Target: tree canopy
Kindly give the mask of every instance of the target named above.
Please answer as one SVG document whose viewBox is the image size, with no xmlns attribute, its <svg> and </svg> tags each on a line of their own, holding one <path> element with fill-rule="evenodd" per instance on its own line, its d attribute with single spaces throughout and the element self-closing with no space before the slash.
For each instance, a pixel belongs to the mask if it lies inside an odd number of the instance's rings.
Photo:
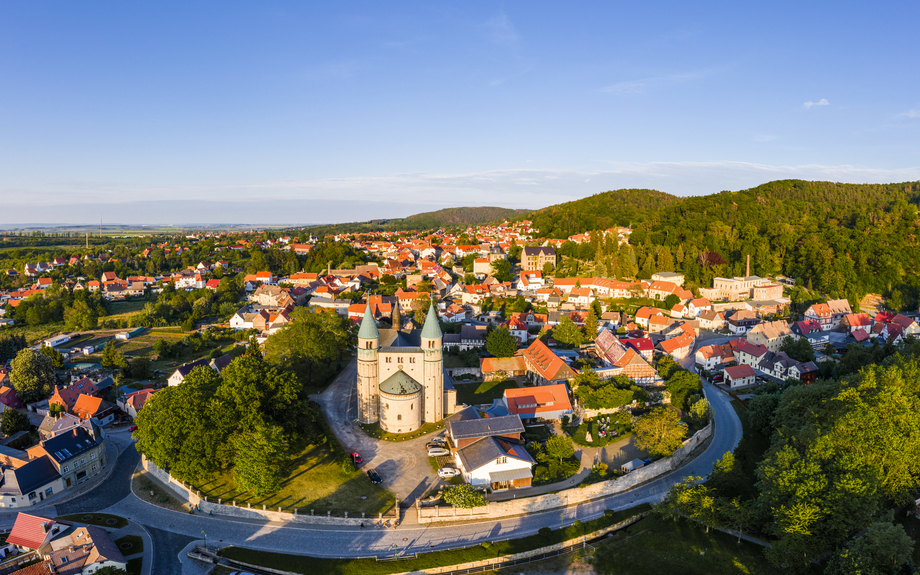
<svg viewBox="0 0 920 575">
<path fill-rule="evenodd" d="M 9 375 L 12 386 L 23 403 L 32 403 L 48 397 L 52 392 L 55 381 L 55 374 L 52 359 L 41 352 L 27 348 L 19 351 L 11 365 L 11 370 Z"/>
<path fill-rule="evenodd" d="M 511 357 L 517 352 L 518 344 L 516 338 L 512 335 L 507 327 L 500 327 L 493 330 L 487 335 L 485 347 L 488 352 L 496 357 L 502 358 Z"/>
</svg>

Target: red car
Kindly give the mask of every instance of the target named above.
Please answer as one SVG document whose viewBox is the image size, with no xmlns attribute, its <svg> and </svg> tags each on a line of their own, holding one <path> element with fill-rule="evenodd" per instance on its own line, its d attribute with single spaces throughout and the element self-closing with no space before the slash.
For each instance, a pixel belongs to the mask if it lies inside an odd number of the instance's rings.
<svg viewBox="0 0 920 575">
<path fill-rule="evenodd" d="M 354 465 L 357 466 L 363 463 L 363 458 L 356 452 L 352 452 L 351 455 Z"/>
<path fill-rule="evenodd" d="M 138 428 L 136 425 L 132 425 L 132 426 L 128 428 L 129 433 L 130 432 L 133 432 L 138 430 Z"/>
</svg>

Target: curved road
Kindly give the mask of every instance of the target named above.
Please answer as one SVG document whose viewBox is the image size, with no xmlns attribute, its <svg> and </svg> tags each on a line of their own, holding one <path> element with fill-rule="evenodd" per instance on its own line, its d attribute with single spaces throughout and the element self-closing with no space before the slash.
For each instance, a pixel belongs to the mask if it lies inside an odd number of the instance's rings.
<svg viewBox="0 0 920 575">
<path fill-rule="evenodd" d="M 130 489 L 131 477 L 140 459 L 127 434 L 111 434 L 111 440 L 126 444 L 111 476 L 101 487 L 54 507 L 58 515 L 81 512 L 105 512 L 124 516 L 147 527 L 154 540 L 155 555 L 153 573 L 166 575 L 183 571 L 176 555 L 192 540 L 201 538 L 204 531 L 210 541 L 265 550 L 325 557 L 341 557 L 350 558 L 392 554 L 395 544 L 401 552 L 419 552 L 469 546 L 486 540 L 493 541 L 533 535 L 543 526 L 558 527 L 578 519 L 582 521 L 598 517 L 607 509 L 621 510 L 644 503 L 660 501 L 671 485 L 688 476 L 706 476 L 711 470 L 712 464 L 726 452 L 734 449 L 741 437 L 741 424 L 729 403 L 731 398 L 710 384 L 704 384 L 704 392 L 712 407 L 716 431 L 708 448 L 696 458 L 680 468 L 627 492 L 568 508 L 513 518 L 447 526 L 403 525 L 396 529 L 366 528 L 294 524 L 194 515 L 171 511 L 146 503 L 135 496 Z M 51 513 L 47 508 L 40 513 Z"/>
</svg>

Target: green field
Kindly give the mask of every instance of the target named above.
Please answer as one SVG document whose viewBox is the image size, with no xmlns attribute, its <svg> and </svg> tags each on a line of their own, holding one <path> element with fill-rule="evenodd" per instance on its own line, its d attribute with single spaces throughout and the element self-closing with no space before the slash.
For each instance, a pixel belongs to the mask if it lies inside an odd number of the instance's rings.
<svg viewBox="0 0 920 575">
<path fill-rule="evenodd" d="M 477 383 L 456 383 L 455 387 L 457 391 L 457 400 L 458 404 L 463 403 L 468 405 L 481 404 L 490 404 L 496 399 L 502 398 L 505 390 L 518 387 L 514 380 L 505 380 L 503 381 L 493 381 Z"/>
<path fill-rule="evenodd" d="M 645 575 L 651 573 L 679 573 L 683 575 L 754 575 L 782 573 L 781 569 L 774 567 L 765 559 L 763 547 L 744 541 L 738 542 L 736 537 L 714 530 L 706 533 L 704 528 L 683 520 L 676 522 L 653 514 L 620 532 L 599 546 L 593 561 L 597 573 L 616 575 Z"/>
<path fill-rule="evenodd" d="M 113 302 L 108 303 L 109 315 L 102 319 L 115 320 L 119 320 L 126 319 L 141 312 L 148 301 L 143 300 L 133 300 Z"/>
<path fill-rule="evenodd" d="M 308 447 L 291 465 L 288 479 L 284 481 L 280 492 L 262 497 L 257 497 L 238 488 L 230 471 L 216 475 L 210 482 L 195 487 L 212 502 L 221 498 L 225 504 L 235 500 L 238 505 L 251 504 L 260 508 L 265 505 L 270 509 L 277 510 L 279 506 L 288 512 L 297 507 L 299 513 L 308 513 L 314 508 L 317 514 L 325 514 L 328 510 L 340 516 L 344 510 L 352 514 L 364 512 L 371 516 L 391 510 L 396 500 L 388 491 L 372 483 L 363 471 L 350 471 L 346 473 L 326 445 Z"/>
<path fill-rule="evenodd" d="M 368 436 L 388 441 L 404 441 L 423 436 L 444 428 L 444 422 L 434 423 L 429 422 L 424 424 L 416 431 L 409 433 L 401 434 L 391 433 L 384 431 L 380 428 L 379 423 L 367 424 L 360 424 L 360 426 Z"/>
</svg>

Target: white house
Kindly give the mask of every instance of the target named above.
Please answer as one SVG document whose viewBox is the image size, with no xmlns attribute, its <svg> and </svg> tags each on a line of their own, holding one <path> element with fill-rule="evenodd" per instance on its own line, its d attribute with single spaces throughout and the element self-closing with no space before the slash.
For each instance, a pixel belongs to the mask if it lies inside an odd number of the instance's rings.
<svg viewBox="0 0 920 575">
<path fill-rule="evenodd" d="M 735 366 L 724 368 L 724 374 L 725 382 L 729 384 L 731 388 L 745 387 L 754 385 L 756 381 L 756 373 L 750 365 L 739 365 Z"/>
</svg>

